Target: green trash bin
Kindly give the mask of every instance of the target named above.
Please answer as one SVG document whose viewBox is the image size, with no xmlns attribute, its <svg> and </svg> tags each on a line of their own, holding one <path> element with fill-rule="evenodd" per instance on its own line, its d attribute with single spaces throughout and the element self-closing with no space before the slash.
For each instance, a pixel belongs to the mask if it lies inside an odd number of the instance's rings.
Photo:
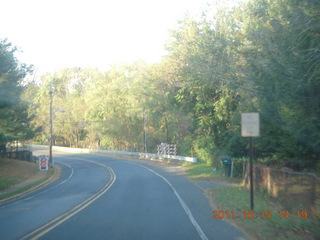
<svg viewBox="0 0 320 240">
<path fill-rule="evenodd" d="M 230 177 L 231 175 L 231 169 L 232 161 L 230 156 L 220 156 L 220 159 L 224 167 L 225 172 L 225 176 Z"/>
</svg>

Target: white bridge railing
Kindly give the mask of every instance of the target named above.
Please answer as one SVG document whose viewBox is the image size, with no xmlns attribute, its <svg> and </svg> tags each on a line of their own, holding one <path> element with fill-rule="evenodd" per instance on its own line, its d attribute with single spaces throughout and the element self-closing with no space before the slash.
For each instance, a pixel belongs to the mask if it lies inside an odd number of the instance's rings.
<svg viewBox="0 0 320 240">
<path fill-rule="evenodd" d="M 137 158 L 154 160 L 159 159 L 171 159 L 184 161 L 193 162 L 197 162 L 197 158 L 180 156 L 173 155 L 159 154 L 147 153 L 135 152 L 115 151 L 110 150 L 90 149 L 74 148 L 62 147 L 54 146 L 52 147 L 53 151 L 57 151 L 73 153 L 88 153 L 86 154 L 93 153 L 97 153 L 115 155 L 131 157 Z M 44 145 L 32 145 L 33 148 L 48 148 L 48 146 Z"/>
</svg>

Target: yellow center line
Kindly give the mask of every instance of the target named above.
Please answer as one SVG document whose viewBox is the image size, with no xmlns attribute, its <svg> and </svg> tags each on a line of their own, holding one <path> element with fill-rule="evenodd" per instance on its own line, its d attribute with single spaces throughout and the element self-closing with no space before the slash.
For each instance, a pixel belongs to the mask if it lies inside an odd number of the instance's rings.
<svg viewBox="0 0 320 240">
<path fill-rule="evenodd" d="M 21 240 L 27 239 L 31 239 L 34 240 L 38 239 L 66 221 L 73 216 L 84 209 L 100 197 L 109 190 L 115 181 L 116 180 L 116 176 L 112 168 L 103 164 L 92 161 L 79 158 L 75 158 L 73 159 L 78 159 L 84 161 L 91 162 L 91 163 L 99 165 L 105 168 L 109 171 L 110 175 L 110 179 L 109 180 L 102 189 L 101 189 L 95 194 L 87 199 L 86 200 L 67 212 L 54 219 L 53 220 L 37 229 L 21 238 Z"/>
</svg>

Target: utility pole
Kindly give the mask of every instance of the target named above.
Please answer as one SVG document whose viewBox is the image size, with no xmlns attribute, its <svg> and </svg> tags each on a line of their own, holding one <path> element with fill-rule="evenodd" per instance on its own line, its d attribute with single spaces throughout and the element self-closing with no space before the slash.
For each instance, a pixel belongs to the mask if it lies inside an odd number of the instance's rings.
<svg viewBox="0 0 320 240">
<path fill-rule="evenodd" d="M 168 122 L 167 118 L 165 118 L 165 122 L 166 132 L 166 143 L 169 144 L 169 131 Z"/>
<path fill-rule="evenodd" d="M 50 92 L 49 90 L 50 98 L 50 138 L 49 155 L 49 167 L 52 167 L 53 166 L 52 149 L 53 144 L 52 127 L 52 107 L 53 97 L 52 84 L 52 80 L 50 83 Z"/>
<path fill-rule="evenodd" d="M 146 122 L 147 120 L 145 106 L 143 110 L 144 125 L 144 152 L 147 153 L 147 142 L 146 127 Z"/>
</svg>

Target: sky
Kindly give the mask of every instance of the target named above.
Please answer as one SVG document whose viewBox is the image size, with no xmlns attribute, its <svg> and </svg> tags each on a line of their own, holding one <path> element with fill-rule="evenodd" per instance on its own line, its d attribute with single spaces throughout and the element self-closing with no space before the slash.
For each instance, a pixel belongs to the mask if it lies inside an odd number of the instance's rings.
<svg viewBox="0 0 320 240">
<path fill-rule="evenodd" d="M 169 30 L 174 29 L 178 21 L 182 19 L 186 11 L 193 15 L 199 15 L 205 7 L 208 0 L 87 0 L 5 0 L 1 2 L 0 19 L 0 40 L 5 38 L 19 48 L 18 60 L 28 64 L 33 64 L 38 72 L 51 72 L 66 67 L 96 67 L 104 70 L 111 64 L 130 62 L 140 59 L 150 63 L 160 61 L 161 56 L 165 54 L 164 46 L 169 37 Z"/>
</svg>

